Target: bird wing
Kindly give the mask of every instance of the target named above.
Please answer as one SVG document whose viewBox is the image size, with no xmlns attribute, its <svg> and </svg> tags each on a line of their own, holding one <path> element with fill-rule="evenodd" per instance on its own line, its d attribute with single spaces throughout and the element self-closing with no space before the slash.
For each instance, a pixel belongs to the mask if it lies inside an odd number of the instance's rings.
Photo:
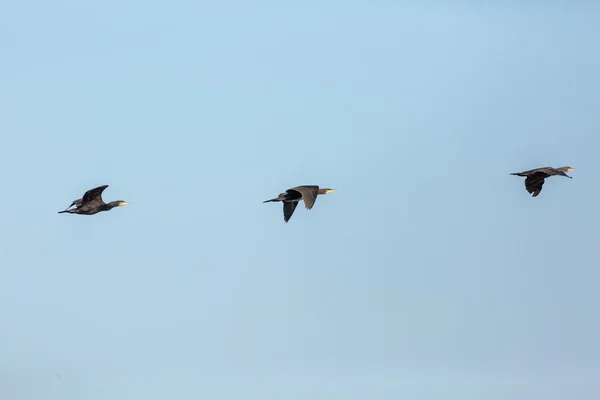
<svg viewBox="0 0 600 400">
<path fill-rule="evenodd" d="M 101 197 L 102 193 L 108 186 L 109 185 L 103 185 L 96 188 L 89 190 L 83 195 L 82 199 L 82 203 L 87 203 L 96 200 L 98 200 L 103 203 L 103 201 Z"/>
<path fill-rule="evenodd" d="M 554 168 L 550 167 L 540 167 L 542 168 L 538 168 L 521 172 L 520 174 L 523 176 L 532 176 L 538 174 L 542 174 L 547 176 L 544 177 L 552 176 L 555 172 Z"/>
<path fill-rule="evenodd" d="M 297 189 L 295 188 L 293 189 L 290 189 L 286 190 L 284 198 L 286 200 L 293 201 L 291 200 L 300 201 L 302 198 L 302 193 L 294 189 Z"/>
<path fill-rule="evenodd" d="M 285 202 L 284 200 L 283 205 L 284 221 L 287 223 L 296 209 L 298 202 Z"/>
<path fill-rule="evenodd" d="M 527 191 L 532 194 L 532 197 L 536 197 L 541 192 L 545 179 L 544 181 L 544 176 L 540 174 L 533 174 L 535 175 L 528 176 L 525 180 L 525 186 Z"/>
<path fill-rule="evenodd" d="M 73 206 L 76 206 L 78 208 L 80 207 L 82 203 L 82 199 L 80 198 L 81 199 L 77 199 L 73 201 L 69 207 L 66 208 L 69 208 Z"/>
<path fill-rule="evenodd" d="M 552 176 L 557 174 L 559 171 L 558 172 L 555 168 L 549 167 L 542 167 L 544 168 L 539 168 L 535 171 L 534 175 L 544 175 L 544 178 Z"/>
<path fill-rule="evenodd" d="M 298 192 L 302 195 L 302 199 L 304 202 L 306 209 L 311 209 L 314 205 L 318 194 L 319 186 L 315 185 L 305 185 L 299 186 L 292 189 Z"/>
</svg>

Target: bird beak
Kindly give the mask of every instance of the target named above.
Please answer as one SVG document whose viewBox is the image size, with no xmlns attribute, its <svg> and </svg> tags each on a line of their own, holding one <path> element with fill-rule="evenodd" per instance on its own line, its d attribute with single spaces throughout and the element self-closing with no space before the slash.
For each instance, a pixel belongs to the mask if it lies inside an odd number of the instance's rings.
<svg viewBox="0 0 600 400">
<path fill-rule="evenodd" d="M 569 167 L 568 172 L 570 172 L 574 170 L 576 169 L 574 168 L 570 168 Z"/>
<path fill-rule="evenodd" d="M 120 202 L 119 205 L 120 206 L 124 206 L 132 203 L 128 202 L 122 201 L 124 202 Z"/>
<path fill-rule="evenodd" d="M 334 192 L 336 192 L 339 190 L 335 189 L 329 189 L 327 192 L 327 194 Z"/>
</svg>

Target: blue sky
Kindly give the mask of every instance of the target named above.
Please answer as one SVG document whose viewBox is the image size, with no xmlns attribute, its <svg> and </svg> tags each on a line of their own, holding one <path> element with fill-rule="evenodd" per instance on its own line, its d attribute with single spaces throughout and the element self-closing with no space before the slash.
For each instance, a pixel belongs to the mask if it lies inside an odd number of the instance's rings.
<svg viewBox="0 0 600 400">
<path fill-rule="evenodd" d="M 0 236 L 0 398 L 12 400 L 181 399 L 544 399 L 597 399 L 600 394 L 599 247 L 598 179 L 600 59 L 597 49 L 599 7 L 591 3 L 502 2 L 496 5 L 341 1 L 326 2 L 95 2 L 90 4 L 70 1 L 5 1 L 0 14 L 0 166 L 2 209 Z M 310 212 L 299 206 L 289 224 L 284 224 L 280 204 L 261 202 L 301 183 L 340 189 L 319 199 Z M 93 216 L 56 214 L 88 189 L 108 183 L 103 199 L 131 201 L 132 205 Z M 549 178 L 539 198 L 530 198 L 521 179 L 508 174 L 539 166 L 574 166 L 573 179 Z"/>
</svg>

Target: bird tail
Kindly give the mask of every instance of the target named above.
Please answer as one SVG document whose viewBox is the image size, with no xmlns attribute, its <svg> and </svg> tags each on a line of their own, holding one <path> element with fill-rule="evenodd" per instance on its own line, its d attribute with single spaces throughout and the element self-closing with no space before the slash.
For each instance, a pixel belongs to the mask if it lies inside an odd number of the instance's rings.
<svg viewBox="0 0 600 400">
<path fill-rule="evenodd" d="M 522 176 L 521 173 L 510 173 L 510 175 Z"/>
<path fill-rule="evenodd" d="M 278 200 L 278 198 L 274 198 L 269 200 L 263 201 L 263 203 L 272 202 L 277 202 Z"/>
<path fill-rule="evenodd" d="M 57 212 L 59 213 L 67 213 L 70 211 L 68 210 L 64 210 L 62 211 Z"/>
</svg>

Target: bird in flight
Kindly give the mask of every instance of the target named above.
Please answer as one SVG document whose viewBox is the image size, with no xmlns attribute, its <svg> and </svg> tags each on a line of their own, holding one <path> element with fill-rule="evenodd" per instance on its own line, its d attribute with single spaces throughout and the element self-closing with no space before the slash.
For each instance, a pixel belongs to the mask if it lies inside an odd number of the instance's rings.
<svg viewBox="0 0 600 400">
<path fill-rule="evenodd" d="M 557 175 L 573 178 L 565 173 L 576 169 L 567 166 L 558 168 L 546 167 L 534 169 L 517 173 L 513 173 L 509 174 L 524 177 L 526 176 L 525 183 L 526 190 L 534 197 L 538 196 L 541 191 L 546 178 Z"/>
<path fill-rule="evenodd" d="M 131 203 L 122 200 L 114 201 L 107 203 L 104 202 L 102 198 L 102 193 L 109 185 L 104 185 L 93 189 L 88 190 L 81 198 L 73 201 L 72 204 L 63 211 L 59 211 L 58 213 L 66 213 L 88 215 L 92 215 L 102 211 L 108 211 L 115 207 L 124 206 Z M 68 209 L 73 206 L 77 208 Z"/>
<path fill-rule="evenodd" d="M 286 192 L 282 193 L 277 197 L 269 200 L 263 201 L 263 203 L 272 202 L 283 202 L 283 207 L 284 221 L 287 223 L 291 217 L 300 201 L 304 201 L 305 208 L 309 210 L 313 207 L 318 195 L 325 195 L 337 191 L 337 189 L 321 188 L 316 185 L 302 185 L 287 190 Z"/>
</svg>

